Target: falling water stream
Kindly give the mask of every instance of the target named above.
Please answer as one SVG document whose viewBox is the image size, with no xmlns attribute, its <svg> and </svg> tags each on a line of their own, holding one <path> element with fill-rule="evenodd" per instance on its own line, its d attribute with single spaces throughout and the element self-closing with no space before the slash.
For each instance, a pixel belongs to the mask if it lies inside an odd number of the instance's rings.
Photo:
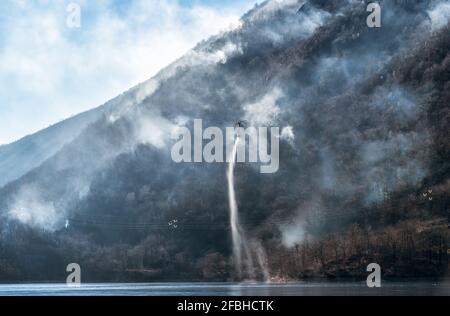
<svg viewBox="0 0 450 316">
<path fill-rule="evenodd" d="M 239 278 L 243 277 L 242 276 L 242 239 L 240 226 L 238 216 L 238 207 L 237 205 L 234 187 L 234 169 L 236 161 L 236 157 L 237 149 L 239 142 L 239 137 L 236 137 L 235 143 L 233 147 L 231 159 L 229 161 L 229 166 L 227 174 L 228 186 L 228 195 L 230 214 L 230 222 L 232 237 L 234 262 Z"/>
<path fill-rule="evenodd" d="M 239 279 L 243 279 L 243 274 L 242 267 L 245 262 L 246 272 L 245 278 L 255 279 L 255 272 L 252 254 L 244 232 L 241 227 L 239 222 L 238 209 L 235 192 L 234 183 L 234 172 L 236 161 L 237 148 L 238 148 L 240 137 L 237 135 L 233 148 L 229 162 L 229 166 L 227 174 L 228 186 L 228 195 L 230 215 L 230 222 L 232 237 L 234 263 Z M 264 252 L 261 246 L 257 246 L 257 261 L 261 269 L 264 279 L 269 280 L 267 268 L 264 262 L 265 256 Z"/>
</svg>

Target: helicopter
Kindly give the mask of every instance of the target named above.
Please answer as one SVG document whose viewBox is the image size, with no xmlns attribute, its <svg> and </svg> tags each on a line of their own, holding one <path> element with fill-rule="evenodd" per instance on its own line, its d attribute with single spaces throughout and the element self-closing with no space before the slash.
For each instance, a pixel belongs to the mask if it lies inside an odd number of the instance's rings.
<svg viewBox="0 0 450 316">
<path fill-rule="evenodd" d="M 235 128 L 247 128 L 249 124 L 248 125 L 248 121 L 244 120 L 238 120 L 235 125 Z"/>
</svg>

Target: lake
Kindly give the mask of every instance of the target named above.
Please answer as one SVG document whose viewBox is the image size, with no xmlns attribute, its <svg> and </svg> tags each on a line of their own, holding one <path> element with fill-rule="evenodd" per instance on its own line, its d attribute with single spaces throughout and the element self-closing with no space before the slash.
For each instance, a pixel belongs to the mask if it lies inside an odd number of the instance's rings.
<svg viewBox="0 0 450 316">
<path fill-rule="evenodd" d="M 415 295 L 450 295 L 450 279 L 439 281 L 382 282 L 381 288 L 368 288 L 364 282 L 302 282 L 283 284 L 251 283 L 120 283 L 98 284 L 83 284 L 78 288 L 68 287 L 64 284 L 8 284 L 0 285 L 0 296 L 313 296 L 317 295 L 338 296 L 387 295 L 392 296 Z"/>
</svg>

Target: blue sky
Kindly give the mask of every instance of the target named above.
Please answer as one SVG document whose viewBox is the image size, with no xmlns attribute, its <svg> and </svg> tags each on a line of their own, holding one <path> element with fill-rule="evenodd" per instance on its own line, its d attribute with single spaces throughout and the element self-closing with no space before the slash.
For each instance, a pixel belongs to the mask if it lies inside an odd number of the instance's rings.
<svg viewBox="0 0 450 316">
<path fill-rule="evenodd" d="M 236 23 L 241 15 L 254 6 L 257 0 L 126 0 L 79 0 L 75 1 L 55 0 L 2 0 L 0 4 L 0 78 L 0 144 L 6 144 L 39 130 L 70 116 L 100 105 L 133 86 L 151 77 L 159 70 L 181 56 L 201 40 L 219 32 Z M 81 28 L 67 28 L 67 5 L 72 2 L 79 4 L 81 9 Z"/>
</svg>

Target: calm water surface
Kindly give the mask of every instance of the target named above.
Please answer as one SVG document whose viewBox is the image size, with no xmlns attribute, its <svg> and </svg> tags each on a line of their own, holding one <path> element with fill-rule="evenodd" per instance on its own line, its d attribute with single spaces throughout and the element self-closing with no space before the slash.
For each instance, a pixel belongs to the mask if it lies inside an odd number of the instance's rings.
<svg viewBox="0 0 450 316">
<path fill-rule="evenodd" d="M 63 284 L 22 284 L 0 285 L 0 296 L 129 296 L 249 296 L 299 296 L 322 295 L 344 296 L 351 295 L 450 295 L 450 280 L 438 281 L 382 282 L 382 288 L 373 289 L 368 288 L 364 282 L 303 282 L 284 284 L 246 283 L 136 283 L 84 284 L 77 288 L 70 288 Z"/>
</svg>

